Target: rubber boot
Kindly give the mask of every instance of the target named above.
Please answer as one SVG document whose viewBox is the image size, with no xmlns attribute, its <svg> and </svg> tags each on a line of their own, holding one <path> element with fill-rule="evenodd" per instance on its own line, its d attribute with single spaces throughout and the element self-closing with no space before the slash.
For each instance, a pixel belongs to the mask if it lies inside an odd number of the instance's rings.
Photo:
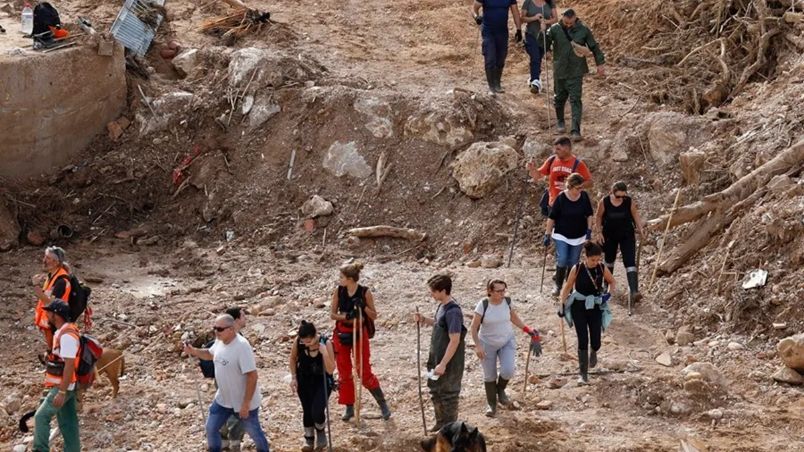
<svg viewBox="0 0 804 452">
<path fill-rule="evenodd" d="M 503 71 L 503 67 L 497 67 L 494 74 L 495 78 L 494 80 L 495 82 L 495 91 L 500 94 L 505 93 L 504 89 L 501 85 L 501 79 Z"/>
<path fill-rule="evenodd" d="M 566 128 L 564 116 L 564 106 L 560 107 L 555 107 L 556 119 L 556 124 L 557 128 L 556 131 L 558 134 L 562 134 L 566 133 Z"/>
<path fill-rule="evenodd" d="M 629 295 L 631 298 L 632 303 L 640 302 L 643 296 L 639 293 L 638 280 L 638 272 L 635 270 L 627 272 L 627 279 L 629 287 Z"/>
<path fill-rule="evenodd" d="M 442 420 L 443 424 L 448 424 L 454 422 L 458 420 L 458 415 L 459 401 L 457 397 L 456 398 L 443 402 L 443 418 Z"/>
<path fill-rule="evenodd" d="M 346 405 L 345 411 L 341 418 L 344 421 L 348 421 L 352 418 L 354 417 L 354 409 L 353 405 Z"/>
<path fill-rule="evenodd" d="M 442 402 L 440 401 L 433 400 L 433 404 L 435 419 L 435 424 L 431 427 L 430 432 L 437 432 L 443 427 L 444 423 L 444 411 Z"/>
<path fill-rule="evenodd" d="M 555 283 L 555 288 L 553 292 L 553 296 L 559 296 L 566 276 L 567 267 L 556 267 L 556 271 L 554 279 Z"/>
<path fill-rule="evenodd" d="M 314 429 L 311 427 L 304 427 L 304 445 L 302 448 L 302 452 L 312 452 L 314 449 Z"/>
<path fill-rule="evenodd" d="M 492 418 L 496 416 L 497 400 L 497 383 L 494 381 L 490 382 L 484 382 L 487 404 L 485 416 Z"/>
<path fill-rule="evenodd" d="M 326 449 L 328 445 L 328 443 L 325 429 L 323 424 L 316 424 L 315 433 L 315 451 L 322 451 Z"/>
<path fill-rule="evenodd" d="M 488 86 L 489 94 L 492 96 L 496 96 L 496 90 L 495 75 L 496 69 L 492 69 L 486 68 L 485 73 Z"/>
<path fill-rule="evenodd" d="M 597 351 L 593 349 L 590 351 L 589 360 L 589 368 L 595 368 L 597 365 Z"/>
<path fill-rule="evenodd" d="M 386 402 L 384 394 L 381 388 L 379 387 L 370 391 L 373 396 L 378 404 L 381 410 L 382 416 L 384 420 L 388 420 L 391 416 L 391 412 Z"/>
<path fill-rule="evenodd" d="M 500 405 L 507 409 L 513 409 L 514 407 L 513 403 L 507 395 L 505 390 L 509 382 L 510 381 L 499 376 L 497 384 L 497 390 L 498 400 Z"/>
<path fill-rule="evenodd" d="M 579 367 L 579 375 L 578 384 L 588 384 L 588 366 L 589 362 L 588 350 L 584 349 L 578 349 Z"/>
</svg>

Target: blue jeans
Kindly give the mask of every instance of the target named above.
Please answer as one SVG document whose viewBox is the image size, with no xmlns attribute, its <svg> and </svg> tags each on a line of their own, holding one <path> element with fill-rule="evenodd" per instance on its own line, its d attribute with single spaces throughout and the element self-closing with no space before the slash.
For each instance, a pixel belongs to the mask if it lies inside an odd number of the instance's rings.
<svg viewBox="0 0 804 452">
<path fill-rule="evenodd" d="M 222 448 L 220 429 L 227 421 L 232 416 L 238 416 L 234 409 L 222 407 L 214 399 L 209 409 L 209 414 L 206 425 L 206 433 L 209 452 L 220 452 Z M 249 416 L 245 419 L 241 419 L 241 423 L 245 431 L 253 441 L 258 452 L 269 452 L 269 443 L 259 423 L 259 408 L 249 411 Z"/>
<path fill-rule="evenodd" d="M 529 34 L 525 34 L 525 47 L 530 58 L 530 81 L 536 80 L 540 80 L 542 61 L 544 54 L 544 50 L 539 42 L 537 42 L 537 38 Z"/>
<path fill-rule="evenodd" d="M 569 267 L 573 266 L 579 262 L 583 245 L 574 246 L 560 240 L 554 240 L 556 252 L 556 267 Z"/>
<path fill-rule="evenodd" d="M 502 70 L 504 66 L 508 51 L 508 41 L 509 37 L 507 29 L 500 31 L 489 31 L 482 29 L 482 53 L 484 57 L 485 68 L 488 70 L 498 69 Z"/>
</svg>

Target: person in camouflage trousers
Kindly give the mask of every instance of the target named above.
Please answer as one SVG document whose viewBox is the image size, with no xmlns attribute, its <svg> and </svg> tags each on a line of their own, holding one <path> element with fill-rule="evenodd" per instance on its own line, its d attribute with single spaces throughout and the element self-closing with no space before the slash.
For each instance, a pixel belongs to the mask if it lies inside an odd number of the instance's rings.
<svg viewBox="0 0 804 452">
<path fill-rule="evenodd" d="M 571 136 L 574 142 L 581 140 L 582 99 L 582 90 L 583 78 L 589 71 L 585 56 L 594 56 L 598 76 L 605 76 L 605 60 L 604 55 L 589 29 L 578 18 L 576 14 L 572 9 L 568 9 L 562 15 L 561 21 L 548 28 L 546 39 L 546 49 L 548 59 L 553 53 L 554 91 L 554 100 L 557 119 L 557 133 L 566 133 L 566 127 L 564 119 L 564 108 L 568 97 L 570 102 L 572 119 L 571 126 Z"/>
</svg>

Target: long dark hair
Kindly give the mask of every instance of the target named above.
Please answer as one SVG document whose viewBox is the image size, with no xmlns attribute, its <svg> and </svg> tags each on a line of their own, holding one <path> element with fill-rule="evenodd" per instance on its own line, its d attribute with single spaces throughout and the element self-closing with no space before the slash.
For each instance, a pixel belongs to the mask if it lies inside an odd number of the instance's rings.
<svg viewBox="0 0 804 452">
<path fill-rule="evenodd" d="M 302 320 L 298 330 L 298 337 L 301 339 L 314 337 L 316 334 L 316 328 L 313 323 Z"/>
</svg>

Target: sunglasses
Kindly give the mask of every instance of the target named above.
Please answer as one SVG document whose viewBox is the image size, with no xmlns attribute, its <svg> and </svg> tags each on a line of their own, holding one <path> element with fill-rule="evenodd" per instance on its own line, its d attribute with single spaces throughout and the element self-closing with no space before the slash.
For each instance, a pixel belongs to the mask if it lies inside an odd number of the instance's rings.
<svg viewBox="0 0 804 452">
<path fill-rule="evenodd" d="M 506 289 L 495 289 L 493 290 L 492 291 L 492 292 L 497 293 L 504 293 L 508 290 Z"/>
<path fill-rule="evenodd" d="M 213 330 L 220 333 L 230 328 L 232 327 L 230 326 L 222 327 L 214 326 L 213 325 Z"/>
<path fill-rule="evenodd" d="M 623 199 L 627 197 L 627 195 L 615 195 L 613 196 L 617 199 Z"/>
</svg>

